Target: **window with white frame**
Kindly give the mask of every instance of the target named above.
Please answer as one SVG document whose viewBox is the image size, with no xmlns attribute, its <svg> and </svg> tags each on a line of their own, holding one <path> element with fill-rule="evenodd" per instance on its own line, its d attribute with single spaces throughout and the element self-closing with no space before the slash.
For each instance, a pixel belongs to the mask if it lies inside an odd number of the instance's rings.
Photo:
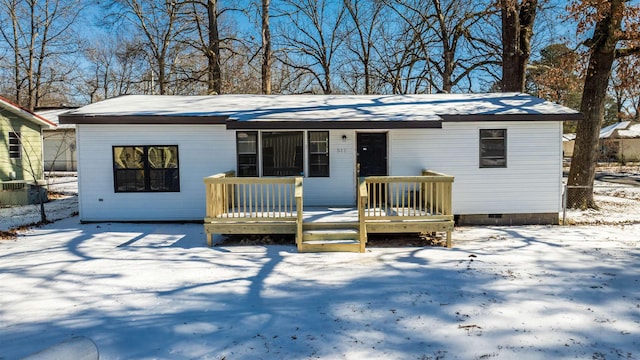
<svg viewBox="0 0 640 360">
<path fill-rule="evenodd" d="M 8 133 L 9 145 L 9 158 L 12 159 L 20 159 L 21 157 L 22 149 L 22 145 L 19 132 L 10 132 Z"/>
<path fill-rule="evenodd" d="M 310 177 L 330 177 L 329 166 L 329 131 L 309 131 L 308 135 L 309 167 L 308 172 Z"/>
</svg>

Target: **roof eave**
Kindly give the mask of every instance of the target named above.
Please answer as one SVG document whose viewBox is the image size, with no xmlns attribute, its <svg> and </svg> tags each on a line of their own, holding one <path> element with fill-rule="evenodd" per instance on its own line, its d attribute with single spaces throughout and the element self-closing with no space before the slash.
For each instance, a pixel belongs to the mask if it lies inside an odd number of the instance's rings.
<svg viewBox="0 0 640 360">
<path fill-rule="evenodd" d="M 227 116 L 195 116 L 173 115 L 120 115 L 116 116 L 102 115 L 84 115 L 64 114 L 59 116 L 59 120 L 60 124 L 107 124 L 130 125 L 189 125 L 198 124 L 203 125 L 220 124 L 224 124 L 228 118 Z"/>
<path fill-rule="evenodd" d="M 54 128 L 58 125 L 14 103 L 3 97 L 0 97 L 0 106 L 6 110 L 24 118 L 44 128 Z"/>
<path fill-rule="evenodd" d="M 466 122 L 489 121 L 572 121 L 583 120 L 584 118 L 583 113 L 550 114 L 532 114 L 480 114 L 458 115 L 440 115 L 444 122 Z"/>
<path fill-rule="evenodd" d="M 227 123 L 227 129 L 238 130 L 264 130 L 275 129 L 279 130 L 292 129 L 308 129 L 312 130 L 323 129 L 327 130 L 332 129 L 340 130 L 367 129 L 421 128 L 442 128 L 442 121 L 438 120 L 422 121 L 350 121 L 346 120 L 342 121 L 245 121 L 229 120 Z"/>
</svg>

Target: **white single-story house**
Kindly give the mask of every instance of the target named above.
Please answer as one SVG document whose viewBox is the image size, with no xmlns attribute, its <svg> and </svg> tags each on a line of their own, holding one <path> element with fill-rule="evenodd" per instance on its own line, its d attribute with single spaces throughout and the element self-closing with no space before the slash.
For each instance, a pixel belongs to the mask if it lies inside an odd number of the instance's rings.
<svg viewBox="0 0 640 360">
<path fill-rule="evenodd" d="M 55 124 L 56 128 L 47 129 L 43 130 L 43 142 L 44 170 L 49 172 L 53 171 L 60 172 L 75 172 L 77 167 L 75 124 L 59 124 L 59 115 L 63 114 L 75 108 L 69 107 L 56 107 L 54 108 L 41 108 L 35 112 L 40 116 Z"/>
<path fill-rule="evenodd" d="M 460 224 L 529 223 L 557 223 L 561 204 L 562 152 L 562 121 L 582 119 L 580 112 L 525 94 L 515 93 L 486 94 L 383 95 L 302 95 L 124 96 L 92 104 L 60 115 L 61 124 L 76 124 L 79 182 L 79 209 L 81 221 L 173 221 L 202 220 L 205 215 L 205 192 L 203 177 L 234 170 L 236 177 L 302 177 L 304 181 L 304 206 L 356 206 L 358 176 L 419 176 L 424 168 L 454 176 L 452 209 Z"/>
</svg>

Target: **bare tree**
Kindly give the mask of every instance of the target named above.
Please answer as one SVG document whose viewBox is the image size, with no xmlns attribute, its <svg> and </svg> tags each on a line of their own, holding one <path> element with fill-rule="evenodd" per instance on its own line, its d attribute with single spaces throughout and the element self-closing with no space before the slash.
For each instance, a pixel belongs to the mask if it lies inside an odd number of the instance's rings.
<svg viewBox="0 0 640 360">
<path fill-rule="evenodd" d="M 0 0 L 0 34 L 5 43 L 5 47 L 10 55 L 4 59 L 9 62 L 8 67 L 12 69 L 11 79 L 14 89 L 11 99 L 30 110 L 40 105 L 43 100 L 49 95 L 45 88 L 56 88 L 54 84 L 63 85 L 74 66 L 63 66 L 69 62 L 60 59 L 74 53 L 78 50 L 80 42 L 73 27 L 83 10 L 82 1 L 76 0 Z"/>
<path fill-rule="evenodd" d="M 603 122 L 610 76 L 615 59 L 640 53 L 640 6 L 631 4 L 625 0 L 611 0 L 606 2 L 578 1 L 573 2 L 571 10 L 578 23 L 578 29 L 583 33 L 593 29 L 593 35 L 584 42 L 589 51 L 589 59 L 580 109 L 586 118 L 578 123 L 573 157 L 568 178 L 568 207 L 577 208 L 597 207 L 594 200 L 592 188 L 595 178 L 595 168 L 597 159 L 599 132 Z"/>
<path fill-rule="evenodd" d="M 271 94 L 272 87 L 271 84 L 272 49 L 271 44 L 270 17 L 269 16 L 270 0 L 262 0 L 262 10 L 261 14 L 262 26 L 261 32 L 262 38 L 262 58 L 261 75 L 262 85 L 261 92 L 264 94 Z"/>
<path fill-rule="evenodd" d="M 487 2 L 471 2 L 459 0 L 430 0 L 426 1 L 412 0 L 397 0 L 391 5 L 406 24 L 411 33 L 412 43 L 408 44 L 407 50 L 414 54 L 417 61 L 424 61 L 428 63 L 429 73 L 434 73 L 427 78 L 429 82 L 429 91 L 444 92 L 451 92 L 456 88 L 460 89 L 465 84 L 467 89 L 471 89 L 471 77 L 474 72 L 499 63 L 495 45 L 483 37 L 481 29 L 489 23 L 494 12 L 493 7 Z"/>
<path fill-rule="evenodd" d="M 433 76 L 429 61 L 422 56 L 425 44 L 421 38 L 408 22 L 403 21 L 397 29 L 393 24 L 383 29 L 380 33 L 383 40 L 379 47 L 375 48 L 379 62 L 376 67 L 377 75 L 383 83 L 382 87 L 387 87 L 386 92 L 397 94 L 420 93 L 431 93 Z"/>
<path fill-rule="evenodd" d="M 378 31 L 381 24 L 381 15 L 385 6 L 384 1 L 374 0 L 344 0 L 344 4 L 348 15 L 349 26 L 354 29 L 351 36 L 347 37 L 347 51 L 354 57 L 353 61 L 357 64 L 354 68 L 353 74 L 356 80 L 352 86 L 352 92 L 357 93 L 358 77 L 361 77 L 363 82 L 362 93 L 367 94 L 372 94 L 373 66 L 373 57 L 375 53 L 374 48 L 379 39 L 379 35 Z"/>
<path fill-rule="evenodd" d="M 220 37 L 219 19 L 227 9 L 219 9 L 218 4 L 218 0 L 187 0 L 182 3 L 187 12 L 187 21 L 193 21 L 195 37 L 186 39 L 187 43 L 199 51 L 207 59 L 206 73 L 207 94 L 220 94 L 223 92 L 222 83 L 221 54 L 222 42 L 225 40 Z"/>
<path fill-rule="evenodd" d="M 86 98 L 90 103 L 118 96 L 135 93 L 145 93 L 145 73 L 148 73 L 149 65 L 140 39 L 124 37 L 120 35 L 112 36 L 108 34 L 103 34 L 95 37 L 100 39 L 84 50 L 84 61 L 87 65 L 83 69 L 82 82 L 76 85 L 77 97 Z"/>
<path fill-rule="evenodd" d="M 344 3 L 330 0 L 281 0 L 282 6 L 280 11 L 288 20 L 288 27 L 280 29 L 279 37 L 283 43 L 280 45 L 281 51 L 290 53 L 288 57 L 280 57 L 280 61 L 295 69 L 311 75 L 324 94 L 333 94 L 333 77 L 334 58 L 345 37 L 342 26 L 346 11 Z"/>
<path fill-rule="evenodd" d="M 144 49 L 147 54 L 152 70 L 151 74 L 153 85 L 151 91 L 157 86 L 159 94 L 166 94 L 171 93 L 168 86 L 175 74 L 176 66 L 176 60 L 182 50 L 182 34 L 187 33 L 186 29 L 187 23 L 183 22 L 181 11 L 182 3 L 175 1 L 116 0 L 108 4 L 111 14 L 107 19 L 113 21 L 112 26 L 119 26 L 128 25 L 133 27 L 144 41 Z"/>
</svg>

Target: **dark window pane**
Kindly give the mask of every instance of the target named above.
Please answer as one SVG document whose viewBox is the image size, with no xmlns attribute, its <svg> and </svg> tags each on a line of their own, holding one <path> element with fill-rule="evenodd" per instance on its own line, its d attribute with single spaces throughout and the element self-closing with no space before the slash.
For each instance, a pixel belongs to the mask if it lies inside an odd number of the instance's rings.
<svg viewBox="0 0 640 360">
<path fill-rule="evenodd" d="M 20 159 L 21 157 L 21 148 L 20 133 L 18 132 L 9 132 L 9 158 L 12 159 Z"/>
<path fill-rule="evenodd" d="M 163 146 L 159 147 L 149 147 L 148 152 L 148 158 L 150 167 L 158 169 L 167 168 L 178 168 L 178 151 L 177 146 Z"/>
<path fill-rule="evenodd" d="M 115 176 L 116 186 L 116 190 L 119 192 L 132 192 L 145 191 L 145 187 L 144 170 L 116 170 Z"/>
<path fill-rule="evenodd" d="M 299 176 L 303 174 L 303 132 L 263 132 L 262 137 L 263 176 Z"/>
<path fill-rule="evenodd" d="M 480 167 L 485 168 L 506 167 L 506 129 L 480 129 Z"/>
<path fill-rule="evenodd" d="M 257 132 L 237 132 L 237 143 L 238 153 L 243 154 L 253 154 L 257 153 Z"/>
<path fill-rule="evenodd" d="M 309 177 L 329 177 L 329 132 L 323 131 L 309 131 Z"/>
<path fill-rule="evenodd" d="M 178 169 L 170 169 L 158 170 L 150 169 L 150 191 L 179 191 L 179 180 Z"/>
<path fill-rule="evenodd" d="M 122 169 L 144 169 L 144 147 L 114 147 L 114 167 Z"/>
<path fill-rule="evenodd" d="M 238 177 L 253 177 L 258 176 L 257 171 L 257 155 L 244 154 L 238 154 Z"/>
<path fill-rule="evenodd" d="M 257 140 L 258 132 L 236 132 L 237 152 L 237 176 L 242 177 L 253 177 L 258 176 L 257 149 Z"/>
</svg>

